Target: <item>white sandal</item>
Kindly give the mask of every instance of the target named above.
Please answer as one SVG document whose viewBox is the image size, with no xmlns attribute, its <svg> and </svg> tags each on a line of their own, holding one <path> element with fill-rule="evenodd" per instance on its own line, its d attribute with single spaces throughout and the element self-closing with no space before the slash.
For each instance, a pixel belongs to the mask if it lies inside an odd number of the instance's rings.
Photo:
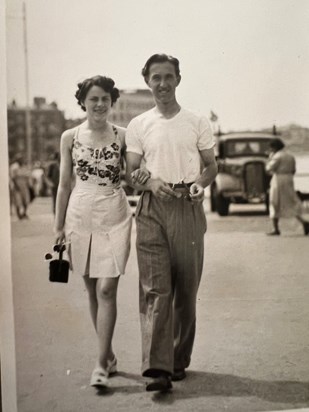
<svg viewBox="0 0 309 412">
<path fill-rule="evenodd" d="M 108 387 L 109 383 L 108 379 L 110 374 L 114 374 L 117 373 L 117 360 L 115 356 L 112 360 L 108 360 L 106 369 L 102 368 L 100 365 L 96 366 L 92 373 L 90 382 L 90 386 L 99 387 Z"/>
<path fill-rule="evenodd" d="M 96 366 L 92 373 L 90 382 L 90 386 L 97 387 L 108 387 L 109 385 L 108 379 L 109 373 L 101 367 L 100 366 Z"/>
</svg>

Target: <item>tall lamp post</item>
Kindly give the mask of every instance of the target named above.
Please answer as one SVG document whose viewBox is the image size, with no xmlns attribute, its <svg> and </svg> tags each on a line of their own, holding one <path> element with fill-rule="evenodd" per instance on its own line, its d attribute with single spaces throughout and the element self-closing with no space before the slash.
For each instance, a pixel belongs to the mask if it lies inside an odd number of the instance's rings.
<svg viewBox="0 0 309 412">
<path fill-rule="evenodd" d="M 31 112 L 29 94 L 29 74 L 28 53 L 27 30 L 27 26 L 26 5 L 25 0 L 23 2 L 23 21 L 24 43 L 25 69 L 25 85 L 26 99 L 25 122 L 26 139 L 27 159 L 27 163 L 30 168 L 32 161 L 32 151 L 31 128 Z"/>
</svg>

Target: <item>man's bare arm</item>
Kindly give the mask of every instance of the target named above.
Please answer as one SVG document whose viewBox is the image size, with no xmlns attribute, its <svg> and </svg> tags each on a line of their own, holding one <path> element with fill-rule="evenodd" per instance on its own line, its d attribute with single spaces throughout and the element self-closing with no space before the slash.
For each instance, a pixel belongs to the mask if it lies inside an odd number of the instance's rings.
<svg viewBox="0 0 309 412">
<path fill-rule="evenodd" d="M 142 156 L 138 154 L 131 152 L 126 152 L 126 180 L 129 185 L 135 189 L 141 191 L 150 191 L 156 196 L 162 199 L 166 200 L 172 197 L 177 197 L 177 195 L 166 182 L 164 182 L 160 179 L 155 179 L 151 177 L 142 185 L 133 182 L 131 174 L 140 167 L 142 158 Z"/>
<path fill-rule="evenodd" d="M 205 188 L 211 184 L 215 178 L 217 174 L 218 171 L 217 164 L 215 157 L 214 150 L 212 149 L 205 149 L 207 150 L 200 151 L 204 166 L 204 168 L 200 177 L 200 178 L 195 182 L 199 184 L 204 188 Z"/>
<path fill-rule="evenodd" d="M 203 160 L 204 168 L 200 177 L 196 181 L 190 188 L 191 198 L 193 201 L 200 202 L 204 201 L 204 188 L 210 185 L 215 178 L 218 172 L 217 165 L 213 149 L 207 149 L 199 152 Z"/>
</svg>

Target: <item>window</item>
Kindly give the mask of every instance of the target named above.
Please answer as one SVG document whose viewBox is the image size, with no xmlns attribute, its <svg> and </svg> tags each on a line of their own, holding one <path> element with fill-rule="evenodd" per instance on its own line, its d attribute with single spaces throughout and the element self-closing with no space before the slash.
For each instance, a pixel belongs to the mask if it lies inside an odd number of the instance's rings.
<svg viewBox="0 0 309 412">
<path fill-rule="evenodd" d="M 235 140 L 227 142 L 227 156 L 267 156 L 269 140 Z"/>
</svg>

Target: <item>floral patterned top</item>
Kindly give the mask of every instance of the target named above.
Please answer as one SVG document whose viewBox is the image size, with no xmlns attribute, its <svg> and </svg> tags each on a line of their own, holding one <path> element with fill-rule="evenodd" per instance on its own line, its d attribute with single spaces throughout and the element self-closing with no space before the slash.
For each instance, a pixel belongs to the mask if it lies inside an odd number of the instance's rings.
<svg viewBox="0 0 309 412">
<path fill-rule="evenodd" d="M 73 139 L 72 156 L 73 165 L 75 170 L 76 178 L 87 182 L 96 184 L 100 186 L 107 186 L 118 187 L 120 184 L 120 176 L 121 166 L 120 162 L 121 158 L 121 144 L 116 127 L 112 125 L 115 136 L 115 141 L 101 148 L 94 148 L 82 143 L 78 140 L 79 126 Z"/>
</svg>

